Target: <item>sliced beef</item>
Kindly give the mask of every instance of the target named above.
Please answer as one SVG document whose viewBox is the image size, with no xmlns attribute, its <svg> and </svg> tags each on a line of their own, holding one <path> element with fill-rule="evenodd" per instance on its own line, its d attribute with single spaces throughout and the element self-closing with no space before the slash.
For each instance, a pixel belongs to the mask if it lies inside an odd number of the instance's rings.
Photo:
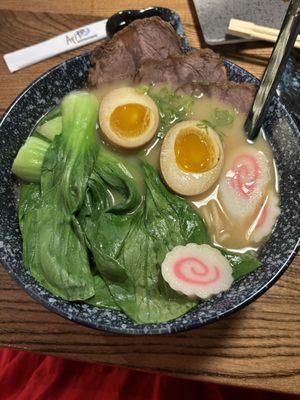
<svg viewBox="0 0 300 400">
<path fill-rule="evenodd" d="M 96 47 L 91 56 L 91 65 L 89 73 L 89 86 L 96 87 L 104 83 L 112 82 L 113 81 L 134 78 L 137 70 L 142 63 L 147 59 L 162 60 L 172 54 L 181 54 L 180 39 L 170 24 L 157 17 L 153 17 L 145 19 L 137 20 L 133 22 L 127 27 L 115 34 L 112 39 Z"/>
<path fill-rule="evenodd" d="M 237 83 L 227 81 L 229 82 L 221 83 L 197 82 L 188 83 L 184 85 L 177 89 L 177 93 L 183 93 L 189 95 L 193 93 L 199 96 L 202 94 L 209 97 L 216 98 L 225 103 L 230 104 L 239 111 L 245 113 L 249 112 L 253 102 L 256 91 L 256 87 L 254 85 L 247 83 Z"/>
<path fill-rule="evenodd" d="M 160 61 L 154 60 L 148 60 L 143 63 L 139 69 L 135 78 L 135 82 L 142 82 L 165 83 L 176 86 L 195 81 L 203 80 L 211 82 L 222 82 L 227 81 L 226 70 L 219 56 L 210 49 L 202 49 L 198 50 L 194 50 L 186 54 L 178 54 L 172 55 L 165 59 Z"/>
<path fill-rule="evenodd" d="M 123 80 L 134 77 L 136 71 L 136 67 L 130 52 L 125 47 L 122 41 L 119 40 L 112 43 L 108 41 L 102 45 L 98 46 L 93 53 L 91 57 L 91 66 L 89 72 L 88 82 L 90 87 L 98 87 L 102 84 L 119 80 Z"/>
</svg>

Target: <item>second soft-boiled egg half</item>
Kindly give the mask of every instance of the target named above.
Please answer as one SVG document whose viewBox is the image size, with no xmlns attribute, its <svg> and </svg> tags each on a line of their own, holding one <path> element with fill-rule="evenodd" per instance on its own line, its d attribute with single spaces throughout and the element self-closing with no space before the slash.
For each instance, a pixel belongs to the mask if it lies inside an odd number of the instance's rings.
<svg viewBox="0 0 300 400">
<path fill-rule="evenodd" d="M 215 183 L 219 176 L 223 165 L 224 156 L 222 144 L 217 133 L 210 127 L 195 121 L 189 120 L 177 124 L 170 129 L 164 139 L 160 157 L 160 163 L 162 174 L 169 187 L 179 194 L 187 196 L 192 196 L 200 194 L 206 191 Z"/>
<path fill-rule="evenodd" d="M 155 134 L 159 123 L 159 115 L 157 107 L 155 103 L 148 95 L 138 93 L 133 87 L 123 87 L 111 91 L 104 97 L 100 105 L 99 116 L 100 125 L 101 129 L 109 141 L 124 148 L 136 148 L 142 146 L 151 140 Z"/>
</svg>

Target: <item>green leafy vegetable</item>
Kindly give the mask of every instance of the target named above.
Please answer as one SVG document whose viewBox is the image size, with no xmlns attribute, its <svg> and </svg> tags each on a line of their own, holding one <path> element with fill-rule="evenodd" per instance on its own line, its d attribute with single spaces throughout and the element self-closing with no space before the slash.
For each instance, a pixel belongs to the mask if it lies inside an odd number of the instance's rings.
<svg viewBox="0 0 300 400">
<path fill-rule="evenodd" d="M 185 95 L 177 95 L 174 89 L 169 87 L 162 87 L 160 88 L 153 85 L 148 86 L 144 85 L 137 88 L 140 93 L 147 94 L 154 100 L 158 108 L 160 117 L 160 121 L 157 136 L 162 139 L 166 133 L 170 128 L 172 124 L 180 122 L 187 119 L 191 114 L 191 109 L 195 99 L 194 97 Z"/>
<path fill-rule="evenodd" d="M 116 303 L 137 323 L 158 322 L 164 321 L 178 317 L 195 305 L 195 302 L 174 292 L 161 277 L 160 266 L 167 252 L 177 245 L 193 241 L 199 243 L 205 242 L 209 240 L 205 225 L 201 219 L 184 200 L 168 192 L 158 177 L 155 169 L 144 162 L 141 167 L 145 178 L 146 190 L 144 201 L 143 194 L 137 190 L 134 178 L 118 158 L 102 150 L 97 161 L 97 167 L 91 179 L 85 208 L 80 217 L 96 264 Z M 124 196 L 124 200 L 116 205 L 111 202 L 108 189 L 120 190 Z"/>
<path fill-rule="evenodd" d="M 40 182 L 40 177 L 42 165 L 46 152 L 49 147 L 49 143 L 39 138 L 35 137 L 29 137 L 24 144 L 20 149 L 13 163 L 12 168 L 13 173 L 23 180 L 31 182 Z"/>
<path fill-rule="evenodd" d="M 92 95 L 82 92 L 71 94 L 64 98 L 62 105 L 63 130 L 61 135 L 56 136 L 46 153 L 42 169 L 40 191 L 37 186 L 24 186 L 21 191 L 19 211 L 20 226 L 22 231 L 24 260 L 29 267 L 33 276 L 43 285 L 54 294 L 68 300 L 83 300 L 94 296 L 94 280 L 90 270 L 84 235 L 76 216 L 82 205 L 85 196 L 88 179 L 94 167 L 98 146 L 96 140 L 95 129 L 98 111 L 98 100 Z"/>
<path fill-rule="evenodd" d="M 89 299 L 85 301 L 87 303 L 93 306 L 99 307 L 103 307 L 112 309 L 119 310 L 119 308 L 110 293 L 105 283 L 101 277 L 96 274 L 92 277 L 94 278 L 94 283 L 95 295 Z"/>
<path fill-rule="evenodd" d="M 98 151 L 98 143 L 96 139 L 96 125 L 98 109 L 99 105 L 96 97 L 86 92 L 80 92 L 67 95 L 62 102 L 62 135 L 56 136 L 49 149 L 46 154 L 42 169 L 41 182 L 41 189 L 42 193 L 53 196 L 52 198 L 58 197 L 58 200 L 63 202 L 66 210 L 70 213 L 75 213 L 80 207 L 84 198 L 88 179 L 92 172 Z"/>
<path fill-rule="evenodd" d="M 190 243 L 210 243 L 210 239 L 205 225 L 198 213 L 193 210 L 186 201 L 168 191 L 160 179 L 155 169 L 143 161 L 140 167 L 144 177 L 147 192 L 138 191 L 133 176 L 119 158 L 102 149 L 99 154 L 94 172 L 91 177 L 85 205 L 80 214 L 80 221 L 82 225 L 96 265 L 101 276 L 105 282 L 116 304 L 130 317 L 137 323 L 161 322 L 176 318 L 195 306 L 196 302 L 173 291 L 163 279 L 161 275 L 161 264 L 167 252 L 175 246 Z M 228 258 L 237 278 L 260 265 L 255 258 L 249 255 L 234 254 L 222 249 L 223 254 Z M 111 200 L 110 189 L 120 191 L 122 195 L 120 202 L 116 204 Z"/>
<path fill-rule="evenodd" d="M 239 280 L 240 279 L 244 276 L 255 270 L 259 267 L 261 266 L 261 262 L 255 257 L 249 253 L 246 253 L 242 254 L 230 252 L 224 249 L 219 249 L 223 255 L 227 258 L 233 270 L 233 277 L 235 281 Z"/>
<path fill-rule="evenodd" d="M 62 116 L 58 116 L 54 118 L 47 121 L 41 125 L 37 125 L 36 132 L 48 139 L 48 140 L 53 141 L 54 137 L 62 133 Z"/>
<path fill-rule="evenodd" d="M 37 229 L 35 229 L 38 224 L 38 212 L 40 205 L 40 185 L 35 183 L 25 183 L 21 185 L 20 191 L 19 204 L 19 209 L 18 213 L 20 229 L 22 233 L 23 243 L 23 258 L 26 264 L 32 270 L 31 266 L 33 265 L 35 258 L 36 248 L 38 237 L 38 233 Z"/>
</svg>

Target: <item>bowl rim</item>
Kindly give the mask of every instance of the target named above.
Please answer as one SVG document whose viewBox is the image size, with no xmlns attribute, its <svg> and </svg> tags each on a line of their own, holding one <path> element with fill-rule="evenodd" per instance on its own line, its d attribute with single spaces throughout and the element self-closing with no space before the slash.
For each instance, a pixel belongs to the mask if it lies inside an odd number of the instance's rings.
<svg viewBox="0 0 300 400">
<path fill-rule="evenodd" d="M 25 286 L 21 278 L 21 274 L 15 273 L 4 259 L 0 256 L 0 262 L 8 273 L 16 280 L 23 290 L 44 307 L 70 321 L 95 329 L 122 334 L 139 335 L 157 335 L 175 333 L 192 329 L 208 325 L 226 317 L 242 309 L 254 301 L 266 292 L 270 287 L 274 285 L 292 262 L 297 254 L 300 247 L 300 236 L 295 245 L 294 249 L 290 252 L 289 256 L 273 276 L 264 284 L 245 299 L 217 315 L 211 317 L 205 321 L 197 320 L 192 320 L 185 324 L 173 326 L 176 319 L 161 323 L 154 324 L 157 327 L 152 327 L 145 329 L 148 326 L 153 324 L 143 324 L 136 325 L 131 328 L 122 328 L 121 324 L 118 326 L 109 326 L 105 323 L 98 326 L 92 321 L 86 319 L 78 314 L 73 318 L 64 311 L 58 306 L 54 305 L 40 296 L 37 292 Z M 91 54 L 91 51 L 86 51 L 74 57 L 69 58 L 65 60 L 46 71 L 31 82 L 12 102 L 5 111 L 0 121 L 0 128 L 17 102 L 35 85 L 40 81 L 44 79 L 54 71 L 60 69 L 64 65 L 73 62 L 77 59 L 83 59 Z M 255 76 L 238 65 L 226 59 L 221 59 L 226 67 L 234 67 L 240 75 L 242 74 L 251 79 L 254 84 L 258 85 L 260 81 Z M 300 131 L 292 116 L 284 104 L 275 96 L 283 110 L 290 119 L 289 123 L 296 131 L 300 133 Z M 123 313 L 119 311 L 111 310 L 114 313 Z M 168 324 L 169 328 L 164 326 L 160 327 L 163 324 Z M 43 289 L 50 293 L 44 287 Z M 51 295 L 55 298 L 57 296 Z M 42 286 L 37 282 L 38 285 Z M 68 302 L 59 298 L 61 300 Z"/>
</svg>

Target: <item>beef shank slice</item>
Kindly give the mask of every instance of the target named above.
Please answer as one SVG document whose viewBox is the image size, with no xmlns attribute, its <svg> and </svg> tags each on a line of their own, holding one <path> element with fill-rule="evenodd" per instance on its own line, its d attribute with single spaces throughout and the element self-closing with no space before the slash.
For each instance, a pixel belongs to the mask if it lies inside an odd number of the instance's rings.
<svg viewBox="0 0 300 400">
<path fill-rule="evenodd" d="M 153 59 L 159 61 L 167 57 L 172 54 L 181 53 L 180 39 L 170 24 L 157 17 L 149 18 L 134 21 L 125 28 L 114 35 L 112 39 L 96 47 L 91 56 L 91 64 L 88 81 L 91 87 L 97 87 L 104 83 L 112 82 L 118 80 L 129 79 L 133 79 L 139 66 L 147 59 Z"/>
<path fill-rule="evenodd" d="M 256 91 L 255 85 L 248 83 L 238 83 L 230 81 L 221 83 L 199 82 L 191 82 L 184 85 L 178 88 L 176 92 L 179 94 L 187 94 L 189 95 L 194 94 L 199 97 L 199 96 L 204 95 L 212 98 L 216 98 L 225 103 L 231 105 L 240 112 L 244 113 L 248 113 L 252 105 Z"/>
<path fill-rule="evenodd" d="M 199 50 L 194 50 L 188 53 L 175 54 L 170 56 L 163 60 L 146 60 L 140 67 L 136 75 L 135 80 L 137 83 L 142 82 L 164 83 L 176 86 L 182 85 L 189 82 L 203 80 L 211 82 L 223 82 L 227 81 L 226 69 L 218 55 L 209 49 L 201 49 Z"/>
</svg>

